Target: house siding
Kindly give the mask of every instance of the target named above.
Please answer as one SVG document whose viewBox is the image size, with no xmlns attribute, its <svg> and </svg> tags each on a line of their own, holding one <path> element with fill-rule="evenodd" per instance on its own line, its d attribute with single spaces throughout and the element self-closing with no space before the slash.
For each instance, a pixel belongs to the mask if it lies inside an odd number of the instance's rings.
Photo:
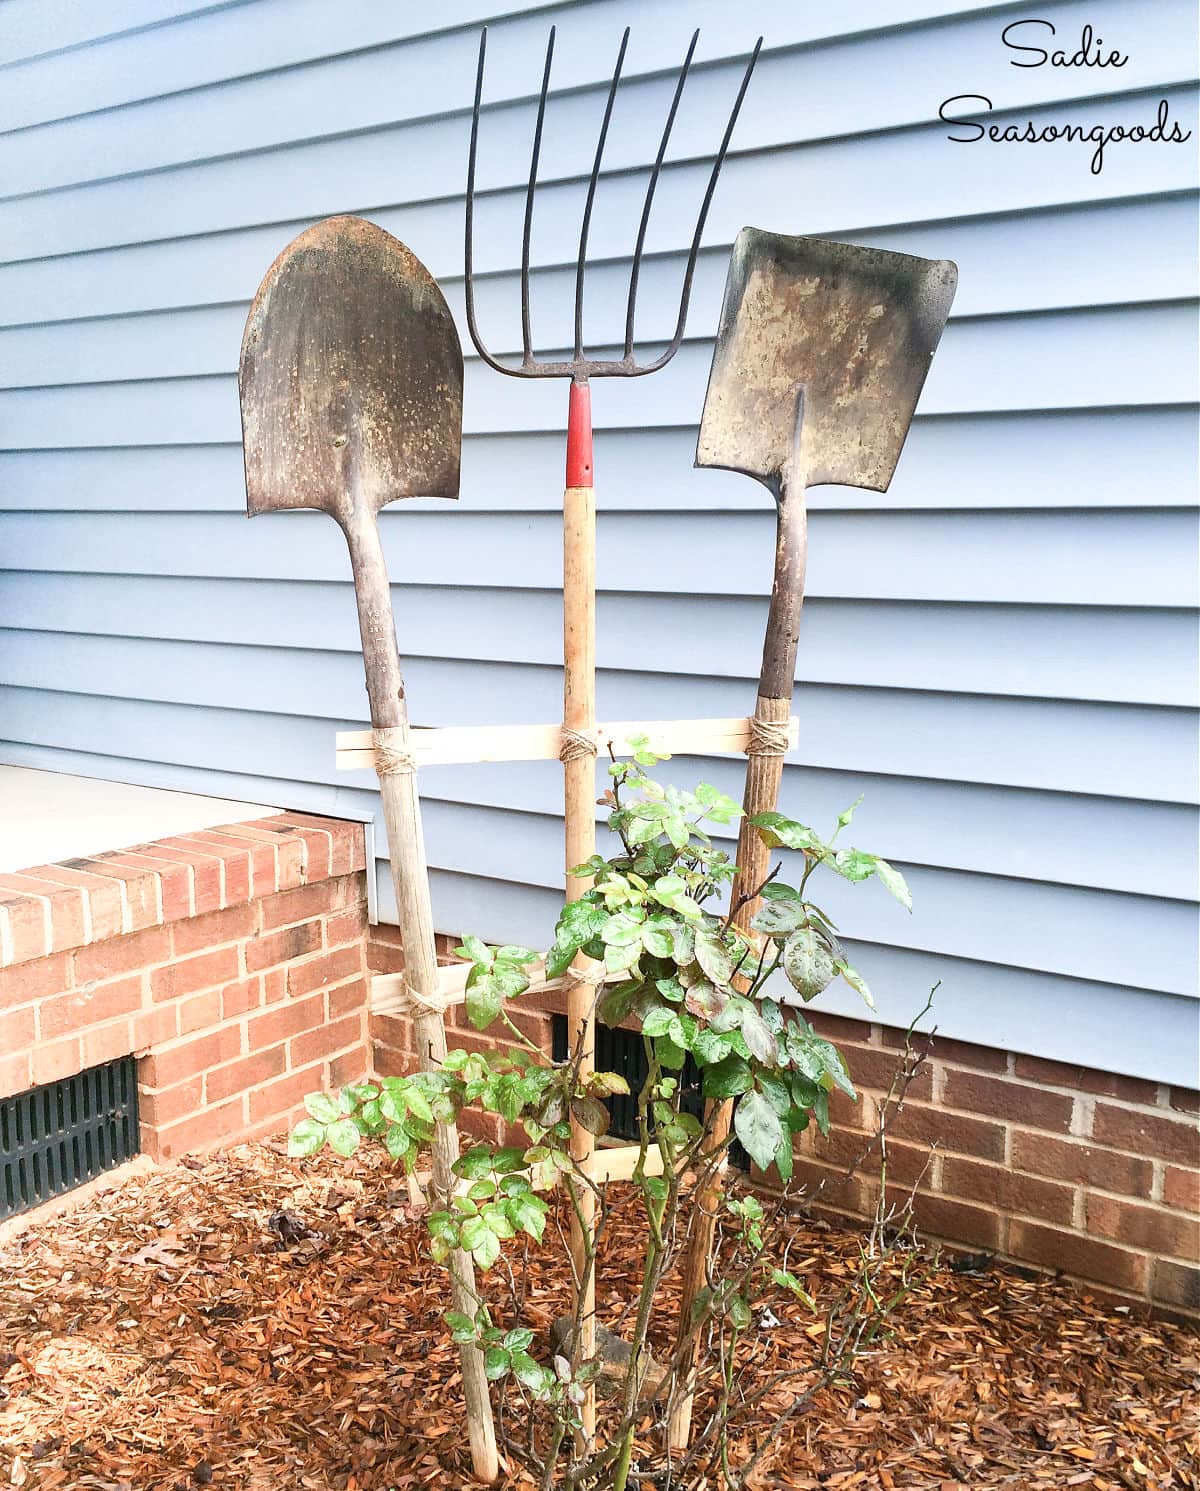
<svg viewBox="0 0 1200 1491">
<path fill-rule="evenodd" d="M 367 818 L 376 804 L 369 775 L 333 771 L 333 731 L 363 722 L 365 703 L 345 545 L 321 514 L 244 519 L 235 364 L 247 304 L 273 255 L 314 217 L 359 211 L 404 239 L 439 277 L 462 326 L 462 192 L 478 23 L 491 28 L 480 163 L 480 319 L 498 351 L 518 337 L 516 272 L 528 139 L 547 26 L 556 23 L 555 86 L 533 242 L 535 334 L 558 346 L 568 322 L 578 213 L 619 29 L 634 27 L 591 237 L 586 329 L 596 347 L 620 329 L 631 243 L 657 130 L 692 26 L 702 35 L 650 228 L 638 334 L 668 336 L 707 158 L 755 34 L 766 42 L 711 213 L 684 348 L 654 383 L 597 383 L 600 715 L 615 719 L 743 714 L 752 704 L 773 545 L 769 499 L 744 478 L 690 467 L 729 244 L 744 223 L 957 259 L 962 287 L 890 493 L 817 488 L 796 700 L 801 742 L 785 772 L 783 808 L 819 825 L 863 791 L 856 831 L 909 876 L 917 903 L 910 918 L 872 885 L 830 900 L 889 1025 L 903 1025 L 936 979 L 939 1029 L 959 1039 L 1187 1087 L 1196 1084 L 1196 178 L 1192 146 L 1110 145 L 1097 175 L 1083 145 L 951 144 L 937 106 L 954 93 L 986 93 L 1000 122 L 1150 122 L 1161 98 L 1195 131 L 1193 7 L 1052 3 L 1038 9 L 1070 46 L 1085 22 L 1130 58 L 1121 70 L 1010 67 L 999 34 L 1021 7 L 907 0 L 818 7 L 763 0 L 527 4 L 497 16 L 473 0 L 422 10 L 361 0 L 252 0 L 220 5 L 114 0 L 100 8 L 8 0 L 0 30 L 0 760 Z M 559 717 L 559 504 L 566 390 L 501 379 L 467 357 L 462 499 L 396 505 L 382 519 L 412 708 L 418 724 L 511 723 Z M 558 767 L 536 764 L 429 769 L 421 780 L 439 928 L 544 944 L 554 914 L 561 856 Z M 672 763 L 737 793 L 739 762 Z M 831 996 L 829 1009 L 854 1016 L 855 996 Z M 395 915 L 383 860 L 380 912 Z"/>
</svg>

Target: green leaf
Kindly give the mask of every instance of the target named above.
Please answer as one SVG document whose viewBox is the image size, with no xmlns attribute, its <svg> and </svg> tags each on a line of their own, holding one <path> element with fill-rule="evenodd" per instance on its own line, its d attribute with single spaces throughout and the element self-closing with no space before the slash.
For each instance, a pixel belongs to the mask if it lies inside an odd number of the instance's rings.
<svg viewBox="0 0 1200 1491">
<path fill-rule="evenodd" d="M 349 1157 L 357 1148 L 360 1138 L 359 1130 L 350 1119 L 344 1118 L 329 1125 L 326 1131 L 326 1140 L 335 1152 L 344 1157 Z"/>
<path fill-rule="evenodd" d="M 466 991 L 466 1006 L 469 1019 L 478 1030 L 485 1030 L 497 1018 L 504 1003 L 505 993 L 498 980 L 489 975 L 485 974 L 468 983 Z"/>
<path fill-rule="evenodd" d="M 490 1381 L 495 1381 L 504 1377 L 510 1369 L 511 1361 L 510 1353 L 502 1347 L 492 1346 L 485 1350 L 485 1376 Z"/>
<path fill-rule="evenodd" d="M 849 825 L 855 812 L 864 800 L 864 795 L 860 794 L 858 797 L 848 808 L 838 815 L 837 820 L 837 824 L 839 828 L 843 828 Z"/>
<path fill-rule="evenodd" d="M 608 1111 L 602 1103 L 591 1097 L 584 1095 L 575 1098 L 570 1105 L 571 1114 L 580 1125 L 591 1134 L 600 1137 L 607 1133 L 610 1120 Z"/>
<path fill-rule="evenodd" d="M 703 1092 L 706 1097 L 722 1099 L 734 1097 L 747 1092 L 753 1080 L 749 1065 L 742 1057 L 732 1054 L 716 1064 L 706 1068 L 703 1074 Z"/>
<path fill-rule="evenodd" d="M 911 912 L 912 908 L 912 897 L 904 878 L 891 864 L 880 858 L 876 858 L 876 871 L 881 882 L 895 898 Z"/>
<path fill-rule="evenodd" d="M 487 1271 L 495 1263 L 500 1253 L 500 1241 L 496 1234 L 490 1229 L 486 1229 L 475 1246 L 471 1249 L 473 1258 L 482 1271 Z"/>
<path fill-rule="evenodd" d="M 733 965 L 729 954 L 717 932 L 709 928 L 701 928 L 696 931 L 695 944 L 695 956 L 705 974 L 717 985 L 728 984 L 733 974 Z"/>
<path fill-rule="evenodd" d="M 647 1013 L 642 1022 L 642 1034 L 652 1038 L 665 1034 L 675 1017 L 675 1012 L 668 1007 L 656 1006 Z"/>
<path fill-rule="evenodd" d="M 415 1118 L 426 1123 L 431 1123 L 435 1120 L 429 1101 L 422 1090 L 414 1084 L 410 1084 L 407 1088 L 405 1094 L 405 1101 L 408 1112 Z"/>
<path fill-rule="evenodd" d="M 326 1126 L 312 1118 L 300 1120 L 288 1136 L 287 1151 L 289 1156 L 297 1157 L 309 1156 L 323 1147 L 326 1139 Z"/>
<path fill-rule="evenodd" d="M 786 1129 L 775 1156 L 775 1163 L 781 1182 L 786 1185 L 792 1177 L 794 1169 L 793 1137 L 790 1130 Z"/>
<path fill-rule="evenodd" d="M 727 1040 L 720 1035 L 706 1028 L 701 1028 L 697 1033 L 692 1044 L 692 1053 L 699 1066 L 710 1067 L 722 1061 L 729 1051 Z"/>
<path fill-rule="evenodd" d="M 875 1003 L 869 987 L 860 974 L 843 961 L 839 961 L 834 964 L 835 970 L 863 999 L 869 1008 L 874 1009 Z"/>
<path fill-rule="evenodd" d="M 524 1351 L 515 1349 L 512 1353 L 512 1366 L 514 1373 L 522 1385 L 538 1396 L 547 1392 L 554 1382 L 554 1376 L 550 1370 L 538 1363 Z"/>
<path fill-rule="evenodd" d="M 749 821 L 760 831 L 760 836 L 768 848 L 784 847 L 811 853 L 823 858 L 828 852 L 828 847 L 813 830 L 777 812 L 771 811 L 754 815 Z"/>
<path fill-rule="evenodd" d="M 407 1157 L 413 1148 L 412 1140 L 402 1126 L 394 1123 L 388 1127 L 385 1136 L 384 1143 L 389 1154 L 394 1160 L 401 1161 Z"/>
<path fill-rule="evenodd" d="M 771 1272 L 772 1281 L 782 1287 L 787 1289 L 809 1308 L 815 1311 L 816 1305 L 810 1294 L 803 1287 L 798 1279 L 789 1272 L 775 1267 Z"/>
<path fill-rule="evenodd" d="M 320 1124 L 325 1125 L 337 1122 L 343 1115 L 343 1111 L 336 1099 L 322 1092 L 315 1092 L 304 1096 L 304 1106 L 310 1117 Z"/>
<path fill-rule="evenodd" d="M 785 935 L 805 925 L 807 917 L 803 904 L 797 899 L 767 901 L 756 914 L 751 922 L 751 928 L 771 936 L 780 936 Z"/>
<path fill-rule="evenodd" d="M 687 1051 L 667 1036 L 662 1036 L 655 1041 L 655 1052 L 660 1065 L 669 1070 L 680 1070 L 686 1061 Z"/>
<path fill-rule="evenodd" d="M 545 1202 L 532 1193 L 515 1197 L 510 1206 L 510 1215 L 516 1227 L 526 1232 L 537 1241 L 541 1241 L 545 1230 L 548 1208 Z"/>
<path fill-rule="evenodd" d="M 824 1088 L 818 1088 L 810 1104 L 811 1109 L 818 1128 L 823 1137 L 828 1137 L 830 1130 L 830 1119 L 828 1093 Z"/>
<path fill-rule="evenodd" d="M 524 1351 L 532 1344 L 534 1338 L 534 1330 L 526 1328 L 516 1328 L 510 1330 L 503 1336 L 502 1345 L 511 1352 Z"/>
<path fill-rule="evenodd" d="M 493 954 L 479 938 L 474 936 L 465 936 L 462 945 L 455 950 L 457 955 L 470 959 L 473 963 L 486 969 L 491 967 L 493 962 Z"/>
<path fill-rule="evenodd" d="M 777 1061 L 777 1055 L 774 1034 L 755 1008 L 748 1004 L 741 1012 L 740 1027 L 750 1051 L 755 1060 L 767 1066 L 774 1066 Z"/>
<path fill-rule="evenodd" d="M 767 1170 L 777 1154 L 784 1132 L 780 1118 L 766 1097 L 756 1091 L 749 1091 L 740 1099 L 734 1115 L 734 1128 L 740 1142 L 760 1170 Z"/>
<path fill-rule="evenodd" d="M 877 872 L 878 861 L 875 855 L 851 848 L 836 851 L 830 861 L 834 869 L 845 878 L 855 883 L 862 882 Z"/>
<path fill-rule="evenodd" d="M 536 962 L 539 956 L 536 951 L 517 945 L 503 945 L 495 950 L 495 960 L 520 965 Z"/>
</svg>

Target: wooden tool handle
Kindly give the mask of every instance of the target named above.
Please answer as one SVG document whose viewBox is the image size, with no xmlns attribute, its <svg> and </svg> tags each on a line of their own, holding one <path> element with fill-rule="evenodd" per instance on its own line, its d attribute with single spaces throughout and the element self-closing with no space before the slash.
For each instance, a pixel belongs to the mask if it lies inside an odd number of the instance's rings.
<svg viewBox="0 0 1200 1491">
<path fill-rule="evenodd" d="M 790 717 L 806 565 L 807 541 L 804 489 L 799 487 L 790 501 L 786 487 L 778 501 L 775 571 L 754 720 L 765 727 L 785 725 Z M 761 900 L 755 893 L 768 873 L 770 854 L 749 818 L 776 807 L 783 771 L 783 751 L 769 753 L 750 742 L 737 853 L 737 871 L 731 892 L 735 924 L 746 930 Z M 720 1172 L 697 1197 L 698 1214 L 684 1268 L 679 1332 L 682 1337 L 690 1324 L 694 1302 L 706 1284 L 708 1265 L 723 1186 Z M 683 1452 L 690 1438 L 694 1383 L 686 1373 L 671 1414 L 668 1433 L 671 1449 Z M 724 1144 L 730 1132 L 734 1103 L 728 1100 L 706 1105 L 707 1136 L 704 1149 L 710 1154 Z M 699 1341 L 693 1347 L 691 1366 L 694 1371 Z"/>
<path fill-rule="evenodd" d="M 434 1002 L 439 987 L 432 910 L 415 769 L 402 767 L 380 771 L 379 784 L 405 962 L 405 979 L 416 993 Z M 374 516 L 357 507 L 345 528 L 355 582 L 368 695 L 374 727 L 387 728 L 394 765 L 402 761 L 408 738 L 408 717 L 385 563 Z M 474 1473 L 478 1479 L 489 1485 L 499 1477 L 498 1451 L 483 1354 L 474 1344 L 464 1344 L 460 1351 L 468 1430 Z M 456 1126 L 438 1122 L 432 1144 L 432 1171 L 435 1190 L 443 1200 L 451 1194 L 455 1181 L 452 1167 L 461 1153 Z M 439 1069 L 447 1050 L 442 1013 L 435 1007 L 414 1017 L 416 1050 L 422 1071 Z M 453 1308 L 474 1320 L 478 1307 L 471 1254 L 459 1251 L 449 1260 Z"/>
<path fill-rule="evenodd" d="M 572 752 L 570 731 L 589 731 L 596 725 L 595 672 L 595 507 L 589 386 L 573 382 L 570 389 L 567 450 L 567 484 L 564 496 L 564 781 L 565 867 L 567 871 L 591 858 L 595 851 L 596 757 L 592 751 Z M 595 1197 L 585 1187 L 579 1191 L 579 1212 L 572 1211 L 570 1235 L 576 1277 L 584 1281 L 580 1314 L 580 1354 L 585 1361 L 596 1351 L 595 1272 L 587 1267 L 587 1249 L 594 1236 Z M 595 988 L 587 982 L 569 986 L 566 1015 L 570 1045 L 582 1040 L 581 1077 L 594 1071 L 595 1024 L 593 1010 Z M 594 1136 L 571 1118 L 571 1154 L 586 1170 L 594 1149 Z M 580 1413 L 586 1438 L 596 1435 L 595 1384 L 588 1383 Z M 592 882 L 566 874 L 566 900 L 578 900 Z"/>
</svg>

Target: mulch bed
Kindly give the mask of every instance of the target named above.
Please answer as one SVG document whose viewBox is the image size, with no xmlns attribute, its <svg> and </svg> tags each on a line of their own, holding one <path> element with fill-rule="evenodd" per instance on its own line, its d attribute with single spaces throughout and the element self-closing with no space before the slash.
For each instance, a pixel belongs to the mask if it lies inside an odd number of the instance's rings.
<svg viewBox="0 0 1200 1491">
<path fill-rule="evenodd" d="M 439 1319 L 446 1302 L 444 1274 L 426 1258 L 423 1227 L 406 1216 L 404 1184 L 376 1157 L 293 1161 L 271 1145 L 246 1147 L 132 1178 L 72 1211 L 29 1226 L 0 1247 L 0 1486 L 141 1491 L 191 1491 L 198 1486 L 254 1491 L 382 1491 L 473 1486 L 460 1421 L 457 1356 Z M 936 1265 L 893 1319 L 894 1333 L 857 1363 L 855 1384 L 823 1392 L 796 1421 L 760 1483 L 763 1487 L 954 1491 L 967 1487 L 1200 1488 L 1200 1341 L 1187 1329 L 1114 1311 L 1058 1282 L 995 1269 L 972 1275 Z M 856 1256 L 861 1233 L 804 1223 L 802 1273 L 819 1302 L 836 1294 Z M 620 1314 L 620 1290 L 636 1283 L 632 1230 L 613 1231 L 601 1280 L 601 1316 Z M 531 1261 L 533 1322 L 545 1328 L 565 1303 L 564 1279 L 549 1249 Z M 798 1306 L 770 1334 L 769 1351 L 809 1359 L 822 1326 Z M 531 1484 L 513 1473 L 510 1489 Z"/>
</svg>

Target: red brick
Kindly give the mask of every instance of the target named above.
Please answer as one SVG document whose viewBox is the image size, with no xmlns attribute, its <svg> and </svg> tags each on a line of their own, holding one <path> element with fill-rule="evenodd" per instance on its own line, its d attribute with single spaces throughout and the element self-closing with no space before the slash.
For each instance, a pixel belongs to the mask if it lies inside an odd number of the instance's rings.
<svg viewBox="0 0 1200 1491">
<path fill-rule="evenodd" d="M 862 1174 L 847 1178 L 842 1170 L 823 1165 L 805 1155 L 795 1156 L 791 1189 L 794 1193 L 802 1191 L 805 1205 L 862 1215 L 871 1209 L 877 1189 Z M 775 1181 L 775 1173 L 772 1169 L 771 1178 Z"/>
<path fill-rule="evenodd" d="M 289 926 L 269 934 L 255 936 L 247 943 L 245 951 L 247 969 L 253 971 L 290 962 L 319 950 L 322 946 L 323 924 L 319 918 Z"/>
<path fill-rule="evenodd" d="M 1146 1080 L 1097 1071 L 1083 1066 L 1019 1054 L 1015 1059 L 1015 1076 L 1050 1086 L 1064 1087 L 1100 1095 L 1115 1097 L 1127 1102 L 1153 1105 L 1157 1100 L 1157 1084 Z"/>
<path fill-rule="evenodd" d="M 364 940 L 369 930 L 366 905 L 357 905 L 346 910 L 332 914 L 326 919 L 325 932 L 327 945 L 333 947 Z"/>
<path fill-rule="evenodd" d="M 868 1021 L 852 1019 L 828 1013 L 822 1010 L 805 1010 L 805 1016 L 816 1031 L 821 1035 L 834 1042 L 847 1041 L 867 1046 L 870 1042 L 871 1025 Z"/>
<path fill-rule="evenodd" d="M 852 1165 L 863 1174 L 876 1178 L 880 1167 L 880 1157 L 878 1144 L 863 1157 L 872 1136 L 865 1133 L 844 1129 L 834 1129 L 827 1138 L 822 1138 L 814 1125 L 809 1125 L 801 1142 L 805 1150 L 817 1159 L 834 1165 L 844 1172 Z M 898 1142 L 889 1136 L 887 1147 L 887 1172 L 890 1179 L 910 1186 L 930 1174 L 932 1153 L 930 1148 Z"/>
<path fill-rule="evenodd" d="M 287 1001 L 267 1013 L 251 1018 L 248 1024 L 249 1050 L 259 1050 L 276 1044 L 324 1022 L 326 1006 L 324 993 L 318 993 L 297 1001 Z"/>
<path fill-rule="evenodd" d="M 0 875 L 0 889 L 15 894 L 39 897 L 48 909 L 51 929 L 51 948 L 56 951 L 81 945 L 87 938 L 85 919 L 86 896 L 81 888 L 66 887 L 56 882 L 44 880 L 27 872 L 14 875 Z"/>
<path fill-rule="evenodd" d="M 178 1027 L 180 1036 L 219 1024 L 222 1018 L 222 991 L 217 988 L 183 998 L 178 1004 Z"/>
<path fill-rule="evenodd" d="M 0 968 L 0 1009 L 12 1007 L 62 992 L 72 987 L 72 970 L 71 955 L 64 953 L 7 968 Z"/>
<path fill-rule="evenodd" d="M 361 824 L 344 820 L 328 819 L 298 812 L 288 812 L 276 816 L 271 822 L 298 827 L 317 829 L 328 835 L 331 843 L 331 864 L 329 873 L 338 876 L 365 869 L 365 833 Z"/>
<path fill-rule="evenodd" d="M 358 944 L 350 947 L 336 949 L 331 952 L 291 965 L 288 970 L 288 991 L 290 997 L 297 998 L 314 990 L 339 983 L 361 974 L 363 965 L 362 951 Z"/>
<path fill-rule="evenodd" d="M 250 1092 L 248 1096 L 250 1122 L 255 1125 L 279 1114 L 283 1128 L 282 1118 L 302 1106 L 305 1095 L 324 1090 L 323 1063 L 318 1063 L 299 1072 L 291 1073 L 257 1090 Z"/>
<path fill-rule="evenodd" d="M 33 1005 L 27 1005 L 5 1013 L 0 1013 L 0 1052 L 10 1052 L 31 1046 L 36 1041 L 36 1023 Z"/>
<path fill-rule="evenodd" d="M 397 929 L 384 926 L 376 926 L 369 929 L 369 939 L 367 943 L 367 960 L 371 972 L 386 974 L 403 972 L 404 967 L 403 949 L 398 940 L 390 939 L 379 934 L 393 932 Z"/>
<path fill-rule="evenodd" d="M 1008 1057 L 1006 1052 L 995 1048 L 956 1040 L 937 1034 L 931 1039 L 930 1054 L 933 1058 L 960 1066 L 967 1066 L 979 1071 L 999 1074 L 1007 1071 Z M 903 1050 L 905 1031 L 885 1027 L 881 1033 L 884 1046 L 894 1050 Z M 918 1030 L 913 1037 L 914 1049 L 921 1050 L 926 1037 Z"/>
<path fill-rule="evenodd" d="M 30 1052 L 31 1076 L 33 1085 L 43 1085 L 83 1071 L 81 1044 L 78 1035 L 58 1041 L 37 1043 Z"/>
<path fill-rule="evenodd" d="M 368 999 L 368 987 L 366 979 L 360 978 L 331 990 L 328 996 L 328 1018 L 333 1020 L 352 1012 L 360 1012 L 366 1010 Z"/>
<path fill-rule="evenodd" d="M 125 928 L 124 917 L 124 899 L 121 886 L 109 877 L 80 870 L 74 861 L 58 865 L 46 865 L 35 867 L 28 872 L 44 880 L 78 888 L 87 895 L 91 930 L 90 940 L 94 942 L 121 934 Z"/>
<path fill-rule="evenodd" d="M 238 948 L 231 946 L 172 963 L 153 972 L 150 976 L 151 993 L 154 1001 L 163 1001 L 235 980 L 240 973 Z"/>
<path fill-rule="evenodd" d="M 1087 1227 L 1090 1233 L 1141 1248 L 1153 1253 L 1170 1255 L 1191 1260 L 1200 1258 L 1200 1220 L 1185 1217 L 1149 1206 L 1136 1205 L 1107 1195 L 1089 1193 L 1086 1200 Z"/>
<path fill-rule="evenodd" d="M 375 1072 L 380 1076 L 401 1076 L 410 1074 L 418 1069 L 417 1057 L 411 1051 L 403 1050 L 376 1042 L 373 1047 L 373 1064 Z"/>
<path fill-rule="evenodd" d="M 1031 1215 L 1048 1221 L 1070 1224 L 1074 1213 L 1074 1191 L 1072 1187 L 1036 1178 L 997 1166 L 981 1164 L 955 1156 L 945 1156 L 941 1176 L 941 1190 L 945 1196 L 988 1203 L 1001 1210 Z"/>
<path fill-rule="evenodd" d="M 975 1118 L 946 1112 L 937 1107 L 916 1103 L 906 1104 L 891 1122 L 890 1131 L 895 1137 L 923 1143 L 936 1142 L 941 1148 L 995 1161 L 1002 1161 L 1005 1156 L 1005 1131 L 1001 1125 Z"/>
<path fill-rule="evenodd" d="M 1195 1114 L 1200 1112 L 1200 1093 L 1194 1090 L 1175 1087 L 1171 1087 L 1169 1093 L 1170 1108 L 1180 1111 Z"/>
<path fill-rule="evenodd" d="M 1159 1259 L 1154 1264 L 1151 1294 L 1156 1301 L 1194 1313 L 1200 1313 L 1200 1267 Z"/>
<path fill-rule="evenodd" d="M 133 1050 L 137 1053 L 144 1053 L 173 1039 L 178 1035 L 178 1014 L 176 1005 L 166 1005 L 142 1011 L 133 1017 Z"/>
<path fill-rule="evenodd" d="M 544 1053 L 548 1055 L 551 1049 L 552 1033 L 552 1017 L 545 1012 L 524 1009 L 511 1005 L 505 1010 L 509 1017 L 526 1038 L 531 1041 Z"/>
<path fill-rule="evenodd" d="M 159 880 L 155 872 L 142 869 L 131 869 L 111 861 L 108 855 L 101 854 L 93 857 L 63 862 L 89 872 L 120 881 L 124 887 L 125 913 L 123 925 L 125 930 L 131 932 L 157 925 L 161 922 Z"/>
<path fill-rule="evenodd" d="M 264 931 L 322 916 L 329 912 L 343 909 L 351 898 L 347 893 L 348 880 L 337 879 L 284 891 L 263 900 L 262 907 Z"/>
<path fill-rule="evenodd" d="M 368 1047 L 365 1043 L 331 1058 L 329 1065 L 329 1085 L 334 1088 L 339 1088 L 349 1083 L 363 1080 L 369 1073 Z"/>
<path fill-rule="evenodd" d="M 287 1066 L 286 1047 L 280 1046 L 257 1052 L 230 1064 L 208 1071 L 205 1077 L 205 1102 L 211 1104 L 264 1083 L 284 1072 Z"/>
<path fill-rule="evenodd" d="M 1153 1167 L 1151 1161 L 1085 1144 L 1056 1138 L 1043 1133 L 1013 1130 L 1012 1165 L 1015 1170 L 1027 1171 L 1072 1183 L 1078 1183 L 1131 1196 L 1148 1198 L 1153 1179 Z"/>
<path fill-rule="evenodd" d="M 1194 1119 L 1161 1113 L 1152 1114 L 1098 1102 L 1094 1114 L 1093 1137 L 1098 1142 L 1153 1158 L 1165 1159 L 1185 1165 L 1196 1165 L 1200 1159 L 1200 1136 Z"/>
<path fill-rule="evenodd" d="M 41 958 L 51 951 L 49 927 L 48 903 L 38 898 L 11 892 L 0 892 L 0 918 L 6 918 L 10 951 L 8 957 L 10 962 L 19 963 Z"/>
<path fill-rule="evenodd" d="M 304 847 L 302 841 L 277 830 L 273 831 L 255 822 L 226 826 L 222 831 L 232 839 L 240 841 L 247 845 L 258 845 L 271 850 L 275 858 L 273 883 L 281 890 L 303 884 Z"/>
<path fill-rule="evenodd" d="M 400 1051 L 414 1052 L 412 1023 L 409 1019 L 393 1015 L 372 1015 L 370 1021 L 372 1035 L 376 1043 Z M 448 1033 L 448 1041 L 452 1046 L 457 1040 L 457 1032 Z"/>
<path fill-rule="evenodd" d="M 244 839 L 234 837 L 223 829 L 217 828 L 202 831 L 193 836 L 193 843 L 204 846 L 207 852 L 219 854 L 223 864 L 227 890 L 226 901 L 231 905 L 238 899 L 261 898 L 276 891 L 276 859 L 273 845 L 249 843 Z"/>
<path fill-rule="evenodd" d="M 30 1054 L 28 1050 L 15 1053 L 0 1055 L 0 1097 L 6 1097 L 25 1091 L 33 1085 L 30 1070 Z"/>
<path fill-rule="evenodd" d="M 158 841 L 152 847 L 153 858 L 186 865 L 190 874 L 193 914 L 199 916 L 220 908 L 223 903 L 223 866 L 220 857 L 188 837 L 173 837 Z"/>
<path fill-rule="evenodd" d="M 1136 1292 L 1143 1292 L 1146 1284 L 1147 1261 L 1144 1255 L 1099 1242 L 1084 1235 L 1014 1218 L 1010 1223 L 1007 1251 L 1012 1257 L 1077 1277 Z"/>
<path fill-rule="evenodd" d="M 324 1057 L 330 1056 L 348 1047 L 363 1042 L 363 1018 L 361 1014 L 356 1014 L 296 1036 L 290 1041 L 291 1065 L 298 1067 Z"/>
<path fill-rule="evenodd" d="M 870 1088 L 885 1093 L 890 1089 L 900 1064 L 900 1053 L 893 1049 L 882 1049 L 843 1044 L 838 1046 L 849 1068 L 852 1079 L 856 1086 Z M 932 1065 L 926 1061 L 911 1081 L 907 1089 L 908 1099 L 929 1101 L 932 1097 Z"/>
<path fill-rule="evenodd" d="M 192 915 L 192 880 L 190 867 L 172 863 L 131 851 L 122 851 L 104 856 L 106 863 L 127 870 L 151 873 L 157 877 L 159 915 L 157 919 L 165 923 Z"/>
<path fill-rule="evenodd" d="M 1186 1169 L 1167 1165 L 1164 1175 L 1163 1202 L 1168 1206 L 1190 1213 L 1200 1213 L 1200 1171 Z"/>
<path fill-rule="evenodd" d="M 163 1088 L 184 1081 L 205 1070 L 231 1060 L 242 1054 L 242 1033 L 239 1026 L 228 1026 L 167 1045 L 145 1057 L 141 1079 L 148 1087 Z"/>
<path fill-rule="evenodd" d="M 105 982 L 89 984 L 64 995 L 42 1002 L 37 1009 L 41 1038 L 45 1040 L 80 1032 L 86 1027 L 132 1014 L 142 1007 L 145 977 L 139 973 Z"/>
<path fill-rule="evenodd" d="M 145 931 L 104 941 L 79 950 L 74 955 L 74 976 L 77 983 L 106 979 L 118 975 L 142 970 L 164 962 L 170 957 L 170 933 L 166 928 L 156 927 Z"/>
<path fill-rule="evenodd" d="M 258 907 L 256 902 L 218 910 L 177 923 L 172 929 L 174 954 L 180 956 L 250 938 L 256 933 L 258 924 Z"/>
<path fill-rule="evenodd" d="M 474 1139 L 496 1144 L 500 1143 L 501 1127 L 498 1115 L 486 1112 L 474 1107 L 462 1109 L 459 1119 L 459 1127 L 462 1132 L 469 1135 Z"/>
<path fill-rule="evenodd" d="M 82 1064 L 84 1068 L 100 1065 L 131 1053 L 133 1049 L 132 1022 L 126 1019 L 86 1030 L 82 1036 Z"/>
<path fill-rule="evenodd" d="M 240 1096 L 215 1108 L 209 1108 L 164 1129 L 150 1132 L 149 1151 L 154 1158 L 166 1160 L 214 1147 L 244 1127 L 244 1099 Z"/>
<path fill-rule="evenodd" d="M 262 977 L 263 987 L 263 1002 L 267 1004 L 275 1003 L 285 998 L 287 993 L 287 978 L 286 969 L 281 968 L 267 971 Z"/>
<path fill-rule="evenodd" d="M 139 1089 L 139 1117 L 144 1124 L 157 1128 L 161 1128 L 192 1114 L 202 1107 L 204 1076 L 197 1075 L 172 1087 L 159 1090 L 143 1087 Z"/>
<path fill-rule="evenodd" d="M 221 992 L 221 1010 L 222 1018 L 229 1019 L 259 1007 L 262 1001 L 263 989 L 263 981 L 258 976 L 227 985 Z"/>
<path fill-rule="evenodd" d="M 1063 1132 L 1069 1129 L 1073 1108 L 1073 1099 L 1066 1095 L 970 1072 L 947 1069 L 941 1099 L 947 1106 L 1012 1121 L 1018 1121 L 1031 1127 Z"/>
<path fill-rule="evenodd" d="M 1002 1237 L 1002 1218 L 992 1206 L 980 1207 L 921 1191 L 913 1198 L 913 1216 L 919 1230 L 937 1237 L 992 1251 L 1000 1249 Z M 900 1187 L 888 1187 L 888 1200 L 891 1207 L 902 1208 L 906 1206 L 909 1193 Z"/>
<path fill-rule="evenodd" d="M 305 881 L 309 883 L 330 878 L 332 863 L 332 834 L 328 829 L 295 823 L 293 814 L 284 818 L 274 818 L 271 822 L 287 829 L 290 837 L 298 838 L 304 847 L 303 876 Z"/>
</svg>

